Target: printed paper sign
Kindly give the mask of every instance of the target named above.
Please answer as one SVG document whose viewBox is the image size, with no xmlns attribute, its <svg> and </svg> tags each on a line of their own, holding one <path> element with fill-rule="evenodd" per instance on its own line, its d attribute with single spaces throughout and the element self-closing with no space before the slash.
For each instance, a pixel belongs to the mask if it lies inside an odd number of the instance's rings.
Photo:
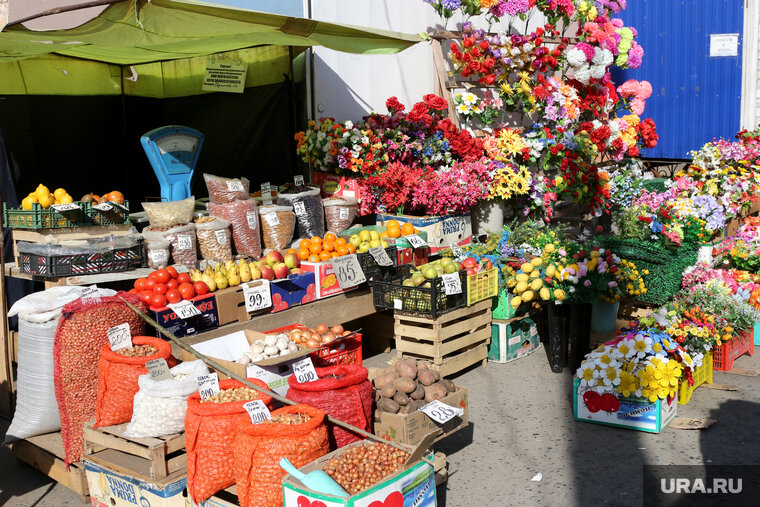
<svg viewBox="0 0 760 507">
<path fill-rule="evenodd" d="M 69 204 L 55 204 L 50 207 L 55 210 L 57 212 L 66 212 L 81 209 L 79 208 L 81 207 L 76 204 L 72 203 L 67 203 Z"/>
<path fill-rule="evenodd" d="M 296 215 L 298 216 L 302 216 L 306 215 L 306 212 L 304 203 L 300 201 L 297 201 L 293 203 L 294 210 Z"/>
<path fill-rule="evenodd" d="M 211 373 L 209 374 L 197 376 L 197 382 L 201 399 L 203 400 L 218 393 L 220 391 L 218 377 L 218 373 Z"/>
<path fill-rule="evenodd" d="M 241 181 L 237 180 L 229 180 L 225 182 L 230 192 L 240 192 L 244 191 L 244 187 Z"/>
<path fill-rule="evenodd" d="M 125 348 L 129 348 L 133 346 L 131 339 L 131 332 L 129 323 L 123 323 L 123 324 L 109 328 L 107 332 L 111 350 L 113 351 Z"/>
<path fill-rule="evenodd" d="M 457 409 L 443 403 L 439 400 L 436 400 L 418 409 L 423 412 L 436 422 L 440 424 L 443 424 L 447 422 L 457 415 L 462 416 L 464 415 L 464 409 L 461 408 Z"/>
<path fill-rule="evenodd" d="M 192 249 L 192 237 L 188 234 L 178 234 L 177 237 L 177 250 L 188 250 Z"/>
<path fill-rule="evenodd" d="M 413 235 L 404 236 L 413 248 L 417 249 L 418 248 L 424 248 L 429 246 L 420 236 L 416 234 L 411 234 Z"/>
<path fill-rule="evenodd" d="M 176 303 L 166 305 L 173 310 L 177 317 L 184 320 L 192 317 L 197 315 L 201 315 L 201 313 L 195 306 L 192 301 L 186 300 Z"/>
<path fill-rule="evenodd" d="M 739 34 L 710 34 L 710 38 L 709 57 L 734 57 L 738 56 Z"/>
<path fill-rule="evenodd" d="M 374 247 L 369 249 L 369 252 L 375 260 L 379 266 L 390 266 L 394 264 L 391 259 L 388 255 L 385 248 L 381 247 Z"/>
<path fill-rule="evenodd" d="M 271 419 L 271 414 L 268 408 L 261 399 L 258 399 L 247 402 L 243 406 L 248 413 L 250 417 L 252 424 L 257 424 L 261 423 L 266 420 Z"/>
<path fill-rule="evenodd" d="M 261 310 L 272 306 L 271 289 L 269 280 L 260 280 L 254 283 L 258 285 L 248 284 L 243 286 L 244 298 L 247 312 L 251 312 Z"/>
<path fill-rule="evenodd" d="M 83 298 L 99 297 L 98 289 L 96 285 L 94 285 L 84 289 L 81 293 L 80 297 Z"/>
<path fill-rule="evenodd" d="M 220 229 L 215 231 L 215 233 L 217 241 L 220 245 L 225 245 L 227 242 L 227 234 L 225 230 L 224 229 Z"/>
<path fill-rule="evenodd" d="M 317 375 L 310 357 L 306 357 L 306 358 L 293 364 L 294 374 L 299 383 L 303 383 L 312 382 L 318 379 Z"/>
<path fill-rule="evenodd" d="M 145 363 L 149 373 L 151 379 L 159 381 L 162 380 L 173 380 L 173 376 L 170 372 L 167 362 L 164 358 L 153 359 Z"/>
<path fill-rule="evenodd" d="M 248 65 L 244 63 L 231 62 L 228 60 L 211 56 L 206 66 L 206 70 L 202 87 L 202 91 L 213 91 L 237 93 L 243 93 L 244 89 Z"/>
<path fill-rule="evenodd" d="M 335 272 L 339 286 L 343 289 L 352 288 L 366 281 L 366 279 L 357 257 L 354 253 L 346 256 L 337 257 L 331 260 L 333 268 Z"/>
<path fill-rule="evenodd" d="M 255 211 L 248 211 L 246 215 L 248 225 L 250 229 L 255 230 L 258 228 L 258 219 L 257 215 Z"/>
<path fill-rule="evenodd" d="M 263 215 L 264 220 L 266 220 L 269 225 L 272 226 L 276 226 L 280 225 L 279 217 L 277 213 L 275 212 L 270 212 L 272 213 L 267 213 Z"/>
<path fill-rule="evenodd" d="M 339 210 L 339 219 L 342 220 L 348 220 L 349 218 L 349 209 L 342 206 Z"/>
<path fill-rule="evenodd" d="M 446 295 L 450 295 L 461 294 L 462 290 L 461 281 L 459 273 L 449 273 L 441 276 L 442 280 L 444 284 L 444 290 Z"/>
<path fill-rule="evenodd" d="M 112 205 L 108 203 L 104 203 L 94 206 L 92 206 L 92 210 L 93 209 L 105 212 L 113 210 L 113 205 Z"/>
</svg>

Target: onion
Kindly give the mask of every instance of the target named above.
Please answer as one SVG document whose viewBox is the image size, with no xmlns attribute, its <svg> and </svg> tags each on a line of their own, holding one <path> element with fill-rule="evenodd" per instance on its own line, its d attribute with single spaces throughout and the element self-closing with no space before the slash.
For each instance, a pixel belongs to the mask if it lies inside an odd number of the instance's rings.
<svg viewBox="0 0 760 507">
<path fill-rule="evenodd" d="M 348 330 L 341 332 L 341 336 L 346 336 L 352 333 L 352 332 Z"/>
<path fill-rule="evenodd" d="M 299 342 L 301 340 L 303 333 L 300 329 L 296 329 L 290 332 L 290 339 L 295 342 Z"/>
<path fill-rule="evenodd" d="M 329 327 L 327 325 L 323 324 L 319 324 L 316 329 L 317 332 L 321 334 L 323 334 L 329 331 Z"/>
<path fill-rule="evenodd" d="M 344 331 L 344 329 L 342 325 L 339 324 L 332 327 L 331 330 L 335 335 L 340 336 Z"/>
<path fill-rule="evenodd" d="M 319 342 L 315 339 L 314 338 L 310 338 L 307 342 L 306 340 L 306 346 L 310 348 L 317 348 L 320 346 Z"/>
<path fill-rule="evenodd" d="M 329 331 L 322 335 L 322 343 L 329 343 L 335 340 L 336 336 L 334 332 Z"/>
</svg>

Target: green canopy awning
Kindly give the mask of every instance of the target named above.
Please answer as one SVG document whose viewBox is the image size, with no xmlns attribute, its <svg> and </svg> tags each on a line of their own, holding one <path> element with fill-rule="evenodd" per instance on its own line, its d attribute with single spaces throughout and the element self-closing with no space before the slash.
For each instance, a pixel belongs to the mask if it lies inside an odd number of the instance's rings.
<svg viewBox="0 0 760 507">
<path fill-rule="evenodd" d="M 50 31 L 34 31 L 15 25 L 0 34 L 0 95 L 36 94 L 49 95 L 95 95 L 124 94 L 152 97 L 173 97 L 203 93 L 201 87 L 208 55 L 217 54 L 248 64 L 246 87 L 280 82 L 289 71 L 291 58 L 311 46 L 322 46 L 339 51 L 362 54 L 394 54 L 422 40 L 416 35 L 355 27 L 208 4 L 192 0 L 128 0 L 111 6 L 89 22 L 73 29 Z"/>
</svg>

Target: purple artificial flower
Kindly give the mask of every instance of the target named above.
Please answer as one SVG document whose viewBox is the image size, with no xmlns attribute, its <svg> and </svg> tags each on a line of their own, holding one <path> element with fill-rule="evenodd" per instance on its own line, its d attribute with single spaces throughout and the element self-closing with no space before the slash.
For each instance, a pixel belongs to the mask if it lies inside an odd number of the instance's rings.
<svg viewBox="0 0 760 507">
<path fill-rule="evenodd" d="M 458 9 L 461 5 L 461 0 L 441 0 L 441 5 L 442 5 L 444 9 L 453 10 L 454 10 Z"/>
<path fill-rule="evenodd" d="M 504 9 L 506 13 L 513 17 L 519 14 L 527 13 L 530 8 L 529 1 L 527 0 L 506 0 L 506 2 L 501 2 L 505 4 Z"/>
<path fill-rule="evenodd" d="M 590 287 L 592 283 L 590 280 L 586 280 L 584 283 L 584 284 L 586 287 Z"/>
<path fill-rule="evenodd" d="M 503 17 L 507 12 L 507 1 L 502 0 L 497 4 L 490 8 L 489 13 L 497 18 Z"/>
</svg>

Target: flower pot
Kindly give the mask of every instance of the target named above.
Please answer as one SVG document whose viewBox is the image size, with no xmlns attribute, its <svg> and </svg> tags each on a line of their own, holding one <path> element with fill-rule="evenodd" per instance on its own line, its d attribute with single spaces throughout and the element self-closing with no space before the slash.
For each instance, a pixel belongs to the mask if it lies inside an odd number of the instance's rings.
<svg viewBox="0 0 760 507">
<path fill-rule="evenodd" d="M 476 204 L 471 210 L 473 233 L 477 236 L 499 231 L 504 227 L 504 215 L 506 207 L 505 201 L 501 199 L 495 199 L 493 200 L 483 200 Z"/>
<path fill-rule="evenodd" d="M 617 317 L 619 306 L 619 301 L 613 304 L 597 299 L 591 304 L 592 308 L 591 321 L 591 331 L 597 333 L 609 333 L 615 331 Z"/>
</svg>

